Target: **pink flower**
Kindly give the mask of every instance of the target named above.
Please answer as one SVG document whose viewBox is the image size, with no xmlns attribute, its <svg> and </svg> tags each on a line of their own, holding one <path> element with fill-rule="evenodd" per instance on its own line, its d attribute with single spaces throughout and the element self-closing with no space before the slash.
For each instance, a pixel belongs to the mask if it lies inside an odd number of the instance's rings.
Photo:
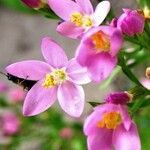
<svg viewBox="0 0 150 150">
<path fill-rule="evenodd" d="M 24 100 L 26 94 L 24 90 L 21 88 L 16 88 L 9 90 L 8 95 L 9 99 L 13 102 L 20 102 Z"/>
<path fill-rule="evenodd" d="M 36 80 L 38 81 L 31 89 L 27 94 L 24 103 L 23 110 L 23 114 L 27 116 L 31 116 L 36 115 L 46 110 L 54 104 L 57 97 L 59 102 L 59 103 L 64 111 L 70 115 L 75 117 L 79 117 L 83 111 L 84 105 L 84 93 L 83 88 L 79 84 L 85 84 L 90 82 L 86 69 L 80 66 L 75 59 L 68 60 L 68 59 L 62 48 L 56 43 L 52 40 L 47 37 L 42 40 L 41 50 L 42 48 L 42 53 L 47 63 L 41 61 L 33 60 L 19 62 L 11 65 L 6 68 L 6 71 L 11 74 L 20 78 L 31 80 Z"/>
<path fill-rule="evenodd" d="M 125 106 L 118 104 L 120 105 L 112 104 L 108 104 L 106 103 L 95 108 L 93 113 L 86 119 L 84 126 L 84 132 L 87 137 L 88 146 L 88 150 L 110 150 L 113 148 L 116 150 L 140 150 L 141 146 L 139 137 L 136 125 L 135 124 L 130 118 Z"/>
<path fill-rule="evenodd" d="M 1 127 L 4 134 L 5 135 L 11 135 L 15 134 L 19 131 L 20 123 L 20 122 L 17 117 L 14 113 L 10 112 L 8 114 L 8 112 L 4 114 L 3 115 L 1 119 Z"/>
<path fill-rule="evenodd" d="M 108 26 L 99 26 L 101 27 L 94 28 L 89 31 L 82 39 L 80 44 L 77 50 L 76 57 L 78 62 L 83 66 L 87 67 L 87 68 L 90 73 L 91 79 L 96 82 L 99 82 L 106 79 L 109 76 L 116 65 L 117 63 L 117 54 L 120 49 L 121 49 L 123 41 L 122 37 L 122 33 L 116 28 Z"/>
<path fill-rule="evenodd" d="M 59 132 L 61 133 L 59 133 L 61 138 L 65 139 L 69 139 L 72 138 L 73 134 L 73 132 L 71 128 L 64 128 Z"/>
<path fill-rule="evenodd" d="M 117 28 L 121 29 L 123 33 L 128 35 L 129 36 L 135 36 L 133 35 L 137 34 L 143 33 L 144 28 L 144 24 L 145 20 L 143 15 L 136 10 L 124 9 L 123 8 L 124 13 L 120 16 L 117 22 Z"/>
<path fill-rule="evenodd" d="M 34 8 L 38 8 L 42 7 L 42 5 L 46 4 L 46 0 L 20 0 L 29 7 Z"/>
<path fill-rule="evenodd" d="M 103 21 L 107 15 L 110 9 L 110 3 L 107 1 L 103 1 L 98 4 L 94 13 L 93 7 L 90 1 L 91 0 L 75 0 L 75 2 L 71 0 L 48 0 L 49 5 L 52 10 L 61 18 L 65 21 L 59 25 L 58 24 L 57 30 L 59 33 L 65 36 L 76 39 L 76 38 L 80 38 L 83 34 L 93 27 L 96 27 L 100 25 Z"/>
<path fill-rule="evenodd" d="M 8 90 L 8 86 L 3 82 L 0 81 L 0 93 L 4 93 L 5 92 Z"/>
</svg>

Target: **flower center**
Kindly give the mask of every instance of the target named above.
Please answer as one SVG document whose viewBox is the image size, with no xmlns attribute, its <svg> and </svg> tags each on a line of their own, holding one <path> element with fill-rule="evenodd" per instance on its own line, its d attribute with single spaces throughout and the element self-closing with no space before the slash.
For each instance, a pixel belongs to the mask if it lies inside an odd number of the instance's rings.
<svg viewBox="0 0 150 150">
<path fill-rule="evenodd" d="M 91 38 L 93 42 L 94 46 L 95 44 L 96 52 L 109 52 L 110 50 L 110 40 L 109 36 L 102 31 L 100 31 L 96 33 L 91 36 Z"/>
<path fill-rule="evenodd" d="M 42 86 L 46 88 L 50 88 L 54 86 L 58 85 L 64 82 L 65 80 L 66 82 L 67 76 L 67 75 L 65 71 L 66 70 L 61 69 L 57 69 L 52 72 L 48 74 L 46 74 L 44 81 L 42 85 Z"/>
<path fill-rule="evenodd" d="M 108 112 L 110 113 L 106 113 L 103 115 L 103 119 L 98 122 L 97 123 L 97 127 L 102 128 L 106 127 L 108 129 L 115 129 L 122 121 L 120 113 L 116 112 Z"/>
<path fill-rule="evenodd" d="M 93 23 L 90 17 L 91 16 L 85 15 L 80 14 L 82 13 L 76 12 L 72 14 L 70 20 L 72 22 L 77 26 L 87 27 L 91 27 Z"/>
</svg>

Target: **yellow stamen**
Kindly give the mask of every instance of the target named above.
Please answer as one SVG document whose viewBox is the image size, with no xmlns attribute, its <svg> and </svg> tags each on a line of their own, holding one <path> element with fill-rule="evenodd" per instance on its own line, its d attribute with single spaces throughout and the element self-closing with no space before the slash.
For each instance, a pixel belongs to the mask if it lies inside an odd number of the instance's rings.
<svg viewBox="0 0 150 150">
<path fill-rule="evenodd" d="M 150 9 L 147 7 L 145 7 L 144 10 L 143 9 L 145 19 L 150 20 Z"/>
<path fill-rule="evenodd" d="M 115 129 L 122 121 L 122 119 L 120 113 L 116 112 L 108 112 L 110 113 L 105 113 L 103 116 L 102 121 L 101 119 L 98 123 L 97 121 L 97 127 L 102 128 L 106 127 L 108 129 Z"/>
<path fill-rule="evenodd" d="M 76 26 L 89 27 L 93 25 L 93 23 L 90 17 L 90 16 L 85 15 L 85 16 L 78 12 L 76 12 L 72 14 L 70 20 L 71 22 L 75 23 Z"/>
<path fill-rule="evenodd" d="M 71 20 L 70 18 L 71 22 L 75 23 L 75 25 L 80 26 L 82 26 L 83 22 L 82 19 L 83 17 L 81 13 L 77 12 L 73 13 L 71 16 Z"/>
<path fill-rule="evenodd" d="M 46 74 L 45 79 L 42 85 L 42 86 L 46 88 L 50 88 L 60 84 L 66 80 L 67 78 L 66 72 L 63 70 L 61 69 L 57 69 L 52 72 L 48 74 Z"/>
<path fill-rule="evenodd" d="M 106 52 L 110 51 L 110 40 L 109 36 L 104 33 L 103 31 L 100 31 L 96 33 L 91 36 L 91 38 L 93 42 L 93 44 L 94 44 L 97 51 L 98 52 Z"/>
</svg>

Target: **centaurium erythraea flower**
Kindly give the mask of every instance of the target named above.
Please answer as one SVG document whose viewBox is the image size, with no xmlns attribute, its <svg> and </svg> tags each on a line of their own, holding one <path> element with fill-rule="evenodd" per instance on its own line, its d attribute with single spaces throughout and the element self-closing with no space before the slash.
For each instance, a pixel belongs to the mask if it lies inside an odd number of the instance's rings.
<svg viewBox="0 0 150 150">
<path fill-rule="evenodd" d="M 94 11 L 91 3 L 90 0 L 74 0 L 76 1 L 68 0 L 48 0 L 49 5 L 50 7 L 60 18 L 64 20 L 64 22 L 58 25 L 57 29 L 56 30 L 61 34 L 64 36 L 65 36 L 76 39 L 77 38 L 81 38 L 83 34 L 93 27 L 96 27 L 100 25 L 103 21 L 107 15 L 110 10 L 110 5 L 109 1 L 103 1 L 99 3 Z"/>
<path fill-rule="evenodd" d="M 142 14 L 138 11 L 137 10 L 123 9 L 124 13 L 118 18 L 117 23 L 117 28 L 121 29 L 121 30 L 123 33 L 128 35 L 129 36 L 134 36 L 134 35 L 143 33 L 144 29 L 145 19 L 144 20 L 144 15 Z"/>
<path fill-rule="evenodd" d="M 105 104 L 98 106 L 94 108 L 94 112 L 86 119 L 84 126 L 84 132 L 87 137 L 88 149 L 89 150 L 110 150 L 114 148 L 116 150 L 140 150 L 141 148 L 140 140 L 136 125 L 134 122 L 130 117 L 128 113 L 127 108 L 125 105 L 110 103 L 105 103 Z M 122 102 L 121 98 L 120 96 L 121 104 Z"/>
<path fill-rule="evenodd" d="M 99 82 L 105 79 L 109 76 L 116 65 L 117 63 L 117 54 L 120 49 L 121 49 L 123 41 L 122 34 L 120 30 L 116 28 L 109 26 L 100 26 L 92 29 L 87 33 L 85 35 L 82 39 L 77 49 L 76 54 L 77 61 L 83 66 L 87 67 L 88 70 L 90 74 L 92 80 L 96 82 Z"/>
<path fill-rule="evenodd" d="M 87 71 L 86 69 L 80 66 L 74 58 L 69 61 L 64 51 L 58 44 L 48 37 L 47 37 L 42 40 L 41 48 L 43 55 L 47 63 L 40 61 L 35 60 L 23 61 L 16 63 L 10 65 L 10 66 L 6 67 L 6 71 L 11 74 L 20 78 L 31 80 L 35 80 L 38 81 L 28 92 L 24 102 L 23 109 L 23 114 L 27 116 L 31 116 L 36 115 L 46 110 L 55 103 L 56 98 L 58 98 L 59 103 L 63 110 L 70 115 L 75 117 L 79 117 L 83 111 L 84 105 L 84 100 L 85 98 L 83 88 L 79 85 L 85 84 L 90 82 Z"/>
</svg>

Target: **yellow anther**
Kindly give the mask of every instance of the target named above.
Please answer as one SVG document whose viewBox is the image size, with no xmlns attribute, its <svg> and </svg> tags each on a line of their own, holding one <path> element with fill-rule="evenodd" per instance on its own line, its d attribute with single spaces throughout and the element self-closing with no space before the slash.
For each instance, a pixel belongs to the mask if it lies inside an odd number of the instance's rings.
<svg viewBox="0 0 150 150">
<path fill-rule="evenodd" d="M 70 21 L 74 23 L 75 23 L 76 26 L 82 26 L 83 22 L 83 17 L 81 13 L 77 12 L 76 12 L 72 14 L 71 17 Z"/>
<path fill-rule="evenodd" d="M 83 26 L 87 27 L 91 27 L 93 24 L 93 23 L 90 17 L 89 16 L 85 16 L 83 19 Z"/>
<path fill-rule="evenodd" d="M 96 52 L 106 52 L 110 51 L 110 40 L 109 36 L 104 33 L 103 31 L 100 31 L 96 33 L 91 36 L 91 38 L 93 42 L 93 43 L 95 46 Z"/>
<path fill-rule="evenodd" d="M 102 128 L 106 127 L 108 129 L 115 129 L 122 121 L 122 119 L 120 113 L 116 112 L 108 112 L 110 113 L 105 113 L 103 116 L 102 121 L 101 119 L 98 123 L 97 121 L 97 127 Z"/>
<path fill-rule="evenodd" d="M 143 9 L 145 19 L 150 20 L 150 9 L 147 7 L 145 7 L 144 10 Z"/>
<path fill-rule="evenodd" d="M 58 85 L 65 81 L 67 78 L 66 72 L 64 70 L 60 69 L 57 69 L 52 72 L 48 74 L 46 74 L 45 79 L 42 85 L 42 86 L 46 88 L 50 88 L 54 86 Z"/>
</svg>

